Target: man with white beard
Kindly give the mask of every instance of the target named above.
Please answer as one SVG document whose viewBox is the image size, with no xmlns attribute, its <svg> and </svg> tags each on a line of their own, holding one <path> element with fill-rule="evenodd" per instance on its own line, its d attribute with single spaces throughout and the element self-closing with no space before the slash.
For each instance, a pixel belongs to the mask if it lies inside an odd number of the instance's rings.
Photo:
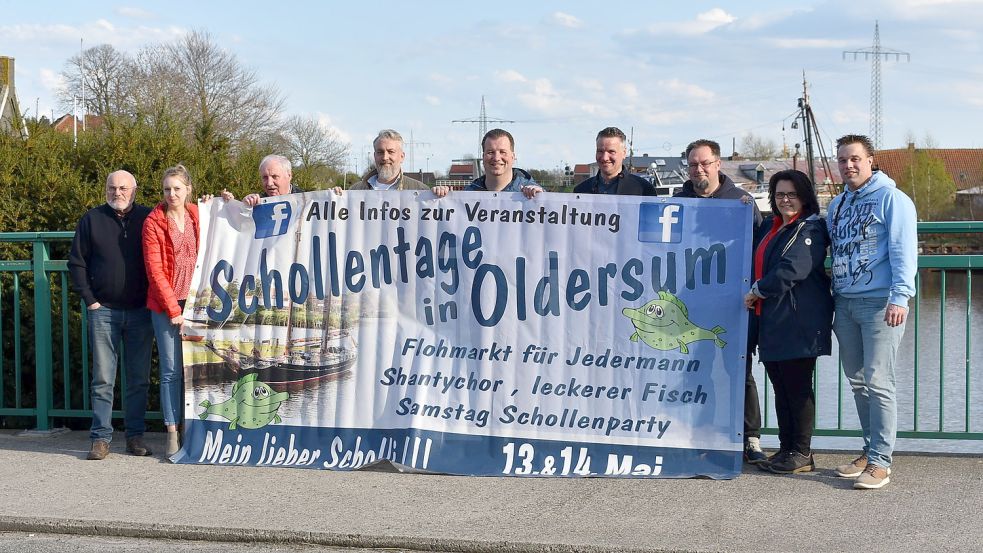
<svg viewBox="0 0 983 553">
<path fill-rule="evenodd" d="M 379 132 L 373 142 L 374 154 L 374 169 L 361 181 L 352 186 L 350 190 L 377 190 L 381 191 L 390 190 L 400 191 L 409 190 L 430 190 L 427 185 L 402 173 L 402 163 L 405 157 L 403 146 L 403 138 L 397 131 L 390 129 L 385 129 Z M 340 193 L 340 189 L 335 188 L 335 192 Z"/>
<path fill-rule="evenodd" d="M 137 187 L 134 175 L 121 170 L 109 174 L 105 188 L 106 203 L 87 211 L 77 224 L 68 263 L 73 287 L 87 306 L 88 331 L 92 355 L 91 384 L 91 401 L 93 416 L 90 434 L 92 442 L 87 458 L 91 460 L 101 460 L 108 456 L 113 435 L 112 416 L 118 356 L 121 348 L 126 375 L 124 410 L 126 449 L 131 455 L 142 456 L 153 454 L 143 441 L 153 339 L 150 312 L 146 307 L 148 284 L 143 253 L 143 225 L 151 209 L 134 203 Z"/>
</svg>

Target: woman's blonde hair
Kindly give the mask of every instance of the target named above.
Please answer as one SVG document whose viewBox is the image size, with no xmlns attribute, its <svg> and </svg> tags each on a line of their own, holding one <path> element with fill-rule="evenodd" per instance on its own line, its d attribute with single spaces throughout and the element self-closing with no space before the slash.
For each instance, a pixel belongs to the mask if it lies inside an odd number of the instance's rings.
<svg viewBox="0 0 983 553">
<path fill-rule="evenodd" d="M 189 198 L 191 189 L 193 188 L 191 176 L 186 167 L 181 164 L 165 169 L 161 182 L 162 185 L 169 178 L 175 178 L 181 181 L 189 190 Z"/>
</svg>

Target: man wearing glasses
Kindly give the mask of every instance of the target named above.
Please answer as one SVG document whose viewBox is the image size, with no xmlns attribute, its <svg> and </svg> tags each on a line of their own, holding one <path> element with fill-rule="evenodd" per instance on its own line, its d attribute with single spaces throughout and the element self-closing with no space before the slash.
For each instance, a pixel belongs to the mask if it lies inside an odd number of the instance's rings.
<svg viewBox="0 0 983 553">
<path fill-rule="evenodd" d="M 701 198 L 741 199 L 752 204 L 753 210 L 753 224 L 752 235 L 757 235 L 756 231 L 762 220 L 762 216 L 749 193 L 736 185 L 729 177 L 720 172 L 720 147 L 717 142 L 706 139 L 700 139 L 689 144 L 686 149 L 689 178 L 675 197 Z M 744 455 L 745 461 L 756 465 L 767 460 L 767 456 L 761 451 L 760 438 L 761 415 L 756 384 L 752 372 L 752 354 L 757 342 L 756 336 L 749 333 L 746 360 L 746 369 L 744 411 L 744 426 L 745 440 Z M 758 325 L 752 324 L 749 328 L 756 329 Z"/>
<path fill-rule="evenodd" d="M 150 212 L 149 208 L 134 203 L 137 185 L 132 173 L 120 170 L 108 175 L 105 191 L 106 203 L 86 212 L 77 225 L 68 262 L 73 287 L 87 306 L 88 329 L 92 352 L 91 399 L 93 417 L 90 435 L 92 442 L 88 460 L 102 460 L 107 456 L 113 435 L 112 416 L 117 365 L 121 344 L 126 376 L 125 414 L 126 450 L 133 455 L 144 456 L 153 454 L 143 441 L 153 335 L 150 313 L 146 306 L 148 283 L 144 262 L 142 234 L 144 222 Z"/>
</svg>

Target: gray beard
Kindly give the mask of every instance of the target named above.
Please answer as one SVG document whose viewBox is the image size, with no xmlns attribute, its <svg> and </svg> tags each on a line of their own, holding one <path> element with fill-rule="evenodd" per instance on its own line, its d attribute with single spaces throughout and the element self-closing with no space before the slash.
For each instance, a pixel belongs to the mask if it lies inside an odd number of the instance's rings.
<svg viewBox="0 0 983 553">
<path fill-rule="evenodd" d="M 394 180 L 399 174 L 399 168 L 394 165 L 382 165 L 377 168 L 377 175 L 379 180 L 386 182 L 390 182 Z"/>
<path fill-rule="evenodd" d="M 697 181 L 693 181 L 694 190 L 700 193 L 704 192 L 708 189 L 710 184 L 708 179 L 704 178 Z"/>
</svg>

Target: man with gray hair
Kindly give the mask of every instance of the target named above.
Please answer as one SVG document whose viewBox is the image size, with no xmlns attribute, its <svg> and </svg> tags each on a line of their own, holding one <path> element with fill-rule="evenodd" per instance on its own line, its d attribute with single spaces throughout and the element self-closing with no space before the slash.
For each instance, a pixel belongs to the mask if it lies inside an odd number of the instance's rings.
<svg viewBox="0 0 983 553">
<path fill-rule="evenodd" d="M 129 172 L 120 170 L 109 174 L 105 188 L 105 203 L 86 212 L 77 224 L 68 262 L 73 288 L 87 305 L 87 323 L 92 356 L 91 387 L 91 402 L 93 414 L 90 436 L 92 441 L 88 460 L 102 460 L 107 456 L 113 435 L 112 416 L 118 356 L 122 355 L 126 374 L 124 413 L 126 450 L 133 455 L 142 456 L 153 454 L 143 441 L 153 339 L 150 312 L 146 307 L 148 284 L 143 255 L 143 225 L 151 209 L 134 203 L 137 186 L 135 179 Z"/>
<path fill-rule="evenodd" d="M 430 190 L 426 184 L 403 174 L 402 165 L 405 155 L 403 148 L 404 142 L 403 137 L 396 131 L 392 129 L 383 129 L 373 141 L 374 168 L 363 180 L 353 185 L 350 190 L 393 190 L 397 191 L 410 190 Z"/>
<path fill-rule="evenodd" d="M 292 174 L 291 164 L 288 158 L 281 155 L 271 154 L 263 158 L 258 166 L 263 185 L 262 193 L 255 193 L 245 196 L 242 201 L 248 206 L 253 207 L 264 197 L 269 197 L 302 192 L 304 191 L 291 184 Z M 221 196 L 225 201 L 236 199 L 232 193 L 223 189 Z"/>
</svg>

